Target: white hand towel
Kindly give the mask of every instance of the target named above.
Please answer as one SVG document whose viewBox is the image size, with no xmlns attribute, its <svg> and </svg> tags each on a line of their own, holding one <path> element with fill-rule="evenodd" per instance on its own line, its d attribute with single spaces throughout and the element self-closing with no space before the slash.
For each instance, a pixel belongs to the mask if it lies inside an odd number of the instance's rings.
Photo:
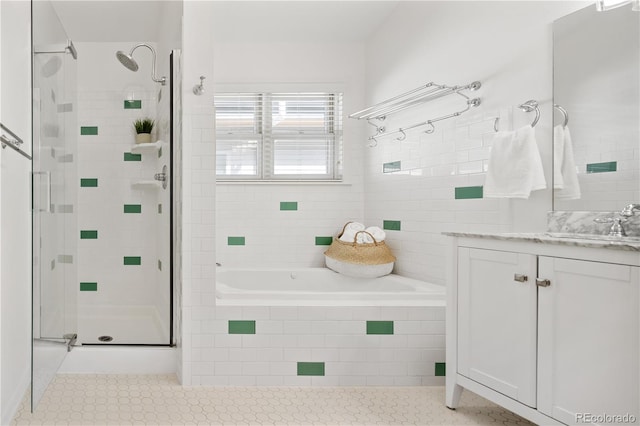
<svg viewBox="0 0 640 426">
<path fill-rule="evenodd" d="M 360 231 L 365 230 L 365 226 L 361 223 L 357 222 L 349 222 L 346 226 L 342 234 L 338 239 L 345 242 L 354 242 L 356 236 L 356 232 Z"/>
<path fill-rule="evenodd" d="M 572 145 L 572 141 L 568 127 L 559 125 L 554 128 L 554 154 L 557 152 L 555 146 L 558 140 L 561 140 L 562 152 L 559 157 L 557 153 L 554 161 L 554 190 L 556 198 L 565 199 L 579 199 L 581 195 L 580 187 L 575 162 Z M 559 176 L 562 186 L 556 185 Z"/>
<path fill-rule="evenodd" d="M 381 242 L 385 240 L 386 236 L 386 235 L 385 231 L 378 227 L 374 226 L 370 227 L 367 227 L 365 231 L 372 235 L 374 239 L 378 242 Z"/>
<path fill-rule="evenodd" d="M 564 148 L 565 144 L 564 137 L 564 125 L 559 125 L 554 127 L 553 142 L 553 151 L 554 155 L 553 166 L 553 173 L 554 189 L 560 189 L 564 188 L 564 181 L 562 171 L 562 167 L 564 156 Z"/>
<path fill-rule="evenodd" d="M 528 198 L 531 191 L 547 188 L 539 151 L 536 143 L 534 131 L 530 124 L 514 131 L 507 131 L 497 132 L 494 137 L 483 193 L 485 198 Z"/>
</svg>

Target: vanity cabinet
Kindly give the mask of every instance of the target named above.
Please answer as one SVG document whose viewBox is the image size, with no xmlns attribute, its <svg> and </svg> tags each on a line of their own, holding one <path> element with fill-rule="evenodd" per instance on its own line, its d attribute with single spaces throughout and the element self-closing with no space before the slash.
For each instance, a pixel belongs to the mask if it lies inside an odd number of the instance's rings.
<svg viewBox="0 0 640 426">
<path fill-rule="evenodd" d="M 633 266 L 540 256 L 538 260 L 539 276 L 550 281 L 551 286 L 538 289 L 538 411 L 567 424 L 590 423 L 577 417 L 582 414 L 634 415 L 637 419 L 640 394 L 638 389 L 640 356 L 639 349 L 640 325 L 639 316 L 639 267 Z"/>
<path fill-rule="evenodd" d="M 640 251 L 620 250 L 601 247 L 575 247 L 556 240 L 534 242 L 464 237 L 452 239 L 448 281 L 447 320 L 447 407 L 456 408 L 464 387 L 538 424 L 640 424 Z"/>
<path fill-rule="evenodd" d="M 535 407 L 536 396 L 536 291 L 530 280 L 534 279 L 536 272 L 536 256 L 527 254 L 459 247 L 458 284 L 458 372 L 463 375 L 527 405 Z"/>
</svg>

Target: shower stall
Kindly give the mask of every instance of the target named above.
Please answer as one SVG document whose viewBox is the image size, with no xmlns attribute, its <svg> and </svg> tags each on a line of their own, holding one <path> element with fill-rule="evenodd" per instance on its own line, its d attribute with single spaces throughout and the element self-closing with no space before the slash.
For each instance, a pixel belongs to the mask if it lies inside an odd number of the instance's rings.
<svg viewBox="0 0 640 426">
<path fill-rule="evenodd" d="M 173 200 L 171 180 L 173 172 L 174 129 L 172 99 L 177 91 L 175 76 L 179 74 L 180 60 L 175 44 L 167 41 L 123 42 L 70 40 L 53 3 L 33 1 L 33 260 L 33 326 L 32 403 L 34 408 L 69 351 L 80 346 L 141 346 L 170 346 L 174 344 L 172 265 Z M 152 143 L 136 144 L 133 123 L 143 117 L 153 121 Z M 156 67 L 166 76 L 156 77 Z"/>
</svg>

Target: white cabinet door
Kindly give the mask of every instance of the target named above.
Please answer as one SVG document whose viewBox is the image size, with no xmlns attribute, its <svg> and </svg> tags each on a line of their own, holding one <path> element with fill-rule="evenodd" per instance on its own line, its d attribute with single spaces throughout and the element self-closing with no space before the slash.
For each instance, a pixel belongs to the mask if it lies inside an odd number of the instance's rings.
<svg viewBox="0 0 640 426">
<path fill-rule="evenodd" d="M 586 416 L 619 416 L 632 415 L 637 419 L 629 424 L 638 424 L 639 412 L 639 365 L 640 361 L 639 342 L 640 337 L 639 316 L 639 267 L 547 257 L 540 256 L 539 261 L 539 277 L 550 281 L 550 287 L 540 287 L 538 294 L 539 302 L 538 409 L 543 413 L 567 424 L 617 424 L 626 423 L 623 418 L 607 417 L 599 418 Z"/>
<path fill-rule="evenodd" d="M 536 407 L 536 255 L 460 247 L 458 254 L 458 373 L 529 406 Z M 515 280 L 521 275 L 523 281 Z"/>
</svg>

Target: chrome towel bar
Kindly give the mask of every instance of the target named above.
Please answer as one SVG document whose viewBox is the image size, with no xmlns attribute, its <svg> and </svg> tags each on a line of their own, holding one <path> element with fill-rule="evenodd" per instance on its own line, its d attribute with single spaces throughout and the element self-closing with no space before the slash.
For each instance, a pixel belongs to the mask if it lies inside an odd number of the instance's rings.
<svg viewBox="0 0 640 426">
<path fill-rule="evenodd" d="M 10 139 L 6 136 L 4 134 L 0 135 L 0 142 L 3 149 L 8 146 L 26 158 L 30 160 L 33 158 L 19 147 L 24 143 L 22 139 L 1 123 L 0 122 L 0 127 L 2 131 L 8 133 L 12 139 Z"/>
</svg>

